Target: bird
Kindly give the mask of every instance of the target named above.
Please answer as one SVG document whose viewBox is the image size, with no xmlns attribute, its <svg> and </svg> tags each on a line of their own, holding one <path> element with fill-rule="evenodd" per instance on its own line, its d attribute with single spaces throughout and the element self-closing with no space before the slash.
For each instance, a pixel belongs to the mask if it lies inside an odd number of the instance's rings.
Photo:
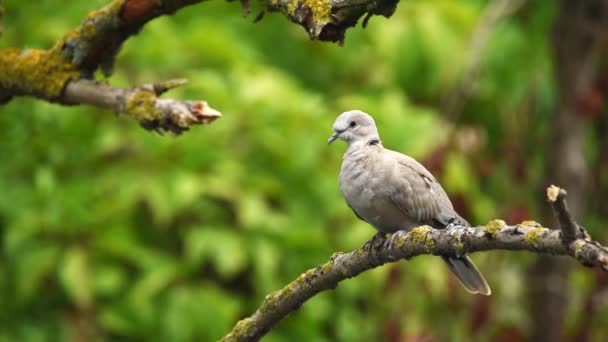
<svg viewBox="0 0 608 342">
<path fill-rule="evenodd" d="M 434 176 L 421 164 L 413 158 L 401 153 L 385 148 L 382 143 L 374 119 L 368 114 L 359 110 L 350 110 L 339 115 L 333 125 L 333 133 L 328 140 L 328 145 L 338 139 L 346 142 L 348 147 L 343 157 L 339 178 L 339 187 L 346 202 L 358 218 L 366 222 L 378 231 L 374 238 L 399 231 L 408 231 L 423 224 L 438 229 L 444 229 L 451 225 L 470 226 L 468 222 L 456 212 L 447 194 Z M 487 281 L 468 256 L 442 255 L 443 260 L 447 263 L 448 267 L 468 292 L 488 296 L 492 293 Z"/>
</svg>

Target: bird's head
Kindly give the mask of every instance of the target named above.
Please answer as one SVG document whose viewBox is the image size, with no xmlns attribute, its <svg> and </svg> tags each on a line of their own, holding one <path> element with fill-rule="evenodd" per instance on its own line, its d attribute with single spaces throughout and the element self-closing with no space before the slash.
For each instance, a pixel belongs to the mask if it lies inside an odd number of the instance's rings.
<svg viewBox="0 0 608 342">
<path fill-rule="evenodd" d="M 333 126 L 334 133 L 328 140 L 328 144 L 329 144 L 338 139 L 342 140 L 350 144 L 361 142 L 367 143 L 374 140 L 374 139 L 379 142 L 379 137 L 374 120 L 371 116 L 364 112 L 359 110 L 352 110 L 343 113 L 337 117 Z"/>
</svg>

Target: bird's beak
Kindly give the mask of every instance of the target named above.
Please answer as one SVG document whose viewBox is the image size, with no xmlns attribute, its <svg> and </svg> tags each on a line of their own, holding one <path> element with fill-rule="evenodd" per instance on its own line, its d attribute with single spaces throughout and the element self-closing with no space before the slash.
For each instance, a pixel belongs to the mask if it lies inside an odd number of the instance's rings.
<svg viewBox="0 0 608 342">
<path fill-rule="evenodd" d="M 328 139 L 327 143 L 328 145 L 330 144 L 337 139 L 338 139 L 339 135 L 339 134 L 340 133 L 336 132 Z"/>
</svg>

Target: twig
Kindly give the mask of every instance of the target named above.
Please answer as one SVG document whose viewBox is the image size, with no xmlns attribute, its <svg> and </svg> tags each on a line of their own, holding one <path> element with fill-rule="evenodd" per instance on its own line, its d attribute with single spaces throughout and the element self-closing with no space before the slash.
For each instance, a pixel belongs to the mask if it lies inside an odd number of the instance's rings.
<svg viewBox="0 0 608 342">
<path fill-rule="evenodd" d="M 580 229 L 577 223 L 573 219 L 568 209 L 566 201 L 567 192 L 565 190 L 553 185 L 547 188 L 547 196 L 560 227 L 562 231 L 562 236 L 564 240 L 564 243 L 568 243 L 576 239 L 579 234 Z"/>
<path fill-rule="evenodd" d="M 397 232 L 395 236 L 381 244 L 372 244 L 372 248 L 361 248 L 349 253 L 336 253 L 324 264 L 305 272 L 285 287 L 266 296 L 260 307 L 250 316 L 239 321 L 230 333 L 225 336 L 221 341 L 256 341 L 266 334 L 270 329 L 291 312 L 296 310 L 310 298 L 322 291 L 336 288 L 342 280 L 354 277 L 365 271 L 382 265 L 386 263 L 407 260 L 419 255 L 463 255 L 475 252 L 495 250 L 524 250 L 537 253 L 571 256 L 586 266 L 600 266 L 608 272 L 608 248 L 588 239 L 579 238 L 566 243 L 562 236 L 562 231 L 545 228 L 533 221 L 525 221 L 518 225 L 507 225 L 503 220 L 494 220 L 484 226 L 472 227 L 454 226 L 440 230 L 425 226 L 415 228 L 408 232 Z"/>
<path fill-rule="evenodd" d="M 210 123 L 221 116 L 220 112 L 212 108 L 204 101 L 185 101 L 170 99 L 161 99 L 157 97 L 170 89 L 186 83 L 184 80 L 172 80 L 151 85 L 145 85 L 139 88 L 131 89 L 124 89 L 93 81 L 81 79 L 68 84 L 62 97 L 57 100 L 65 104 L 86 104 L 111 110 L 117 113 L 127 113 L 139 122 L 144 128 L 162 133 L 167 131 L 178 134 L 188 129 L 190 125 Z"/>
</svg>

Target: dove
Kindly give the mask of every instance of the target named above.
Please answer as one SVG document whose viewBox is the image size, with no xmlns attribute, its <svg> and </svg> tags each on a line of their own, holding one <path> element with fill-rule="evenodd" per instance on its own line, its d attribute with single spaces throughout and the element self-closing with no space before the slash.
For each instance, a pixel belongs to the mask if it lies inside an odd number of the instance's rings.
<svg viewBox="0 0 608 342">
<path fill-rule="evenodd" d="M 470 226 L 468 222 L 457 213 L 446 193 L 433 175 L 421 164 L 411 157 L 385 148 L 381 142 L 373 117 L 359 110 L 352 110 L 340 114 L 333 125 L 333 134 L 328 141 L 328 145 L 337 140 L 343 140 L 349 145 L 344 155 L 339 176 L 339 186 L 345 200 L 356 216 L 369 224 L 378 231 L 377 237 L 400 231 L 408 231 L 415 227 L 427 225 L 437 229 L 442 229 L 452 225 Z M 490 295 L 491 289 L 483 276 L 468 256 L 445 255 L 441 256 L 453 273 L 468 292 L 475 294 Z"/>
</svg>

